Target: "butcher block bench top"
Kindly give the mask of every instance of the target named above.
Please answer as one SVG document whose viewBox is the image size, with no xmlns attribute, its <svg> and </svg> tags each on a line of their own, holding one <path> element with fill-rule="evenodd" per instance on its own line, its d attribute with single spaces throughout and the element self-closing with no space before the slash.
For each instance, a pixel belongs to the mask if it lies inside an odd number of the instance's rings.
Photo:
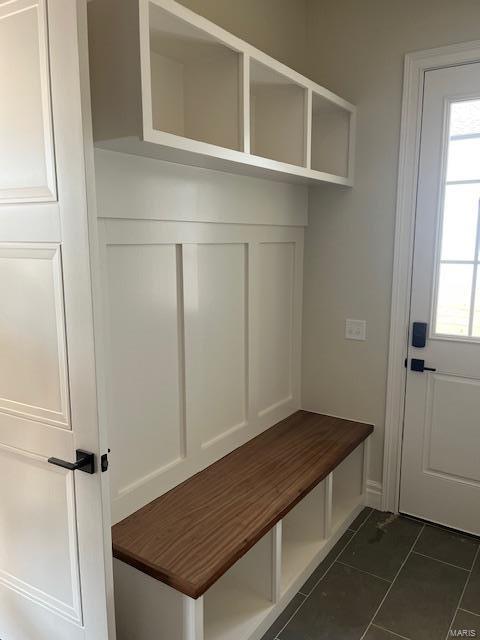
<svg viewBox="0 0 480 640">
<path fill-rule="evenodd" d="M 193 598 L 199 597 L 302 499 L 372 433 L 373 426 L 304 411 L 298 411 L 113 526 L 112 532 L 114 557 Z"/>
</svg>

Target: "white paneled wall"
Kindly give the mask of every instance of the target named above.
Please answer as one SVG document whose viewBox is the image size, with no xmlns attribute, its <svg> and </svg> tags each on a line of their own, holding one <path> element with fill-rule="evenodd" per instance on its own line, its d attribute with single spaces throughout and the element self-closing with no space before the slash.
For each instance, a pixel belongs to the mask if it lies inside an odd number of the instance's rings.
<svg viewBox="0 0 480 640">
<path fill-rule="evenodd" d="M 129 219 L 151 219 L 185 221 L 199 221 L 217 223 L 235 223 L 271 225 L 292 225 L 307 226 L 308 190 L 305 186 L 235 175 L 193 167 L 181 166 L 171 163 L 99 149 L 95 149 L 96 185 L 99 215 L 103 217 Z"/>
<path fill-rule="evenodd" d="M 106 333 L 103 347 L 107 366 L 108 419 L 113 517 L 116 522 L 300 408 L 300 362 L 304 204 L 304 187 L 280 185 L 280 193 L 271 193 L 267 181 L 226 175 L 200 169 L 176 167 L 161 162 L 101 151 L 97 153 L 101 251 Z M 258 211 L 254 225 L 248 201 L 262 202 L 264 209 Z M 112 184 L 111 162 L 121 169 L 124 179 Z M 231 204 L 226 223 L 218 222 L 230 196 Z M 283 226 L 272 225 L 274 208 L 278 207 Z M 237 195 L 247 193 L 245 211 Z M 133 204 L 131 192 L 139 194 Z"/>
<path fill-rule="evenodd" d="M 121 518 L 238 446 L 299 407 L 300 321 L 303 249 L 303 229 L 296 227 L 278 227 L 154 221 L 103 220 L 101 226 L 107 330 L 106 353 L 108 366 L 109 428 L 112 456 L 111 479 L 115 520 Z"/>
<path fill-rule="evenodd" d="M 118 494 L 132 490 L 139 483 L 145 483 L 152 474 L 157 474 L 184 456 L 184 428 L 181 410 L 183 392 L 180 380 L 179 335 L 177 299 L 177 252 L 174 244 L 152 244 L 148 245 L 124 244 L 108 246 L 106 253 L 106 275 L 108 290 L 109 347 L 108 360 L 110 367 L 110 444 L 117 462 L 112 464 L 112 484 Z"/>
<path fill-rule="evenodd" d="M 191 244 L 184 247 L 184 266 L 185 365 L 187 397 L 186 412 L 188 419 L 189 441 L 194 447 L 208 448 L 248 426 L 248 242 L 226 242 L 206 244 Z"/>
<path fill-rule="evenodd" d="M 295 340 L 294 322 L 295 300 L 295 258 L 296 248 L 294 240 L 285 242 L 264 242 L 259 245 L 258 256 L 258 271 L 259 305 L 258 314 L 259 332 L 257 349 L 258 371 L 258 415 L 262 416 L 283 405 L 297 395 L 293 380 Z M 297 266 L 302 269 L 302 262 Z"/>
</svg>

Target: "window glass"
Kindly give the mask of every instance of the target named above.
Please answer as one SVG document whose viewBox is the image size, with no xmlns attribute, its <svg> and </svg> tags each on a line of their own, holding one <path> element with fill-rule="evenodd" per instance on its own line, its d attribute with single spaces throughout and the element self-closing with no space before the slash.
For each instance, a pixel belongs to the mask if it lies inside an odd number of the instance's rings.
<svg viewBox="0 0 480 640">
<path fill-rule="evenodd" d="M 480 338 L 480 277 L 478 270 L 480 255 L 480 225 L 479 221 L 480 209 L 480 99 L 452 103 L 450 107 L 449 137 L 447 149 L 447 171 L 441 220 L 440 248 L 437 267 L 437 287 L 435 317 L 435 334 L 466 338 Z"/>
<path fill-rule="evenodd" d="M 441 256 L 441 260 L 475 260 L 476 231 L 478 218 L 478 209 L 480 197 L 480 183 L 478 184 L 464 184 L 446 185 L 445 194 Z"/>
<path fill-rule="evenodd" d="M 440 268 L 440 283 L 438 295 L 436 329 L 438 333 L 459 336 L 468 336 L 469 332 L 469 323 L 473 266 L 461 264 L 442 264 Z"/>
<path fill-rule="evenodd" d="M 475 301 L 475 305 L 473 319 L 472 333 L 473 337 L 480 338 L 480 279 L 477 274 L 476 290 Z"/>
<path fill-rule="evenodd" d="M 475 134 L 480 134 L 480 99 L 452 103 L 451 108 L 450 136 L 468 135 Z"/>
<path fill-rule="evenodd" d="M 457 139 L 451 139 L 449 143 L 447 181 L 451 182 L 455 181 L 480 180 L 480 135 L 477 137 L 472 137 Z"/>
</svg>

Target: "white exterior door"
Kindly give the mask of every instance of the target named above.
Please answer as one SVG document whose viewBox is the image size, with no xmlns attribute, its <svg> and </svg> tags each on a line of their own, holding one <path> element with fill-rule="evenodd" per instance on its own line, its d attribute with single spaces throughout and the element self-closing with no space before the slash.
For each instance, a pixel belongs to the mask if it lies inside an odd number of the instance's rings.
<svg viewBox="0 0 480 640">
<path fill-rule="evenodd" d="M 107 593 L 110 573 L 104 533 L 110 531 L 102 509 L 102 485 L 107 474 L 99 472 L 101 444 L 98 424 L 84 151 L 80 85 L 78 28 L 84 19 L 85 6 L 74 0 L 0 0 L 0 503 L 0 639 L 5 640 L 107 640 Z M 95 453 L 97 470 L 94 475 L 62 468 L 47 462 L 53 456 L 73 463 L 78 448 Z"/>
<path fill-rule="evenodd" d="M 426 71 L 424 91 L 411 307 L 411 327 L 409 347 L 400 501 L 400 511 L 471 533 L 480 534 L 480 154 L 480 63 Z M 427 323 L 426 342 L 422 348 L 422 325 L 413 331 L 413 322 Z"/>
</svg>

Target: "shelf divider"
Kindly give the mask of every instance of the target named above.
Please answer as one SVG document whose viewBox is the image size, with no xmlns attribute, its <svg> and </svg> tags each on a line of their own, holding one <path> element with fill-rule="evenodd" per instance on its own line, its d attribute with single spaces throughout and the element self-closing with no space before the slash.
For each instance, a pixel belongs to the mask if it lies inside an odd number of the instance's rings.
<svg viewBox="0 0 480 640">
<path fill-rule="evenodd" d="M 250 135 L 250 56 L 245 52 L 241 58 L 241 71 L 240 75 L 241 87 L 240 94 L 241 104 L 240 113 L 244 116 L 240 118 L 241 126 L 241 139 L 243 151 L 248 154 L 251 154 Z"/>
<path fill-rule="evenodd" d="M 326 477 L 325 482 L 325 511 L 324 534 L 326 539 L 330 538 L 332 531 L 332 524 L 333 502 L 333 472 Z"/>
<path fill-rule="evenodd" d="M 308 88 L 305 103 L 304 130 L 305 135 L 304 142 L 304 147 L 305 157 L 304 161 L 306 169 L 311 169 L 311 162 L 312 128 L 312 98 L 313 96 L 311 88 Z"/>
<path fill-rule="evenodd" d="M 272 548 L 272 599 L 274 603 L 280 602 L 281 596 L 282 565 L 282 521 L 279 521 L 275 526 L 272 532 L 273 533 L 272 540 L 273 543 Z"/>
</svg>

